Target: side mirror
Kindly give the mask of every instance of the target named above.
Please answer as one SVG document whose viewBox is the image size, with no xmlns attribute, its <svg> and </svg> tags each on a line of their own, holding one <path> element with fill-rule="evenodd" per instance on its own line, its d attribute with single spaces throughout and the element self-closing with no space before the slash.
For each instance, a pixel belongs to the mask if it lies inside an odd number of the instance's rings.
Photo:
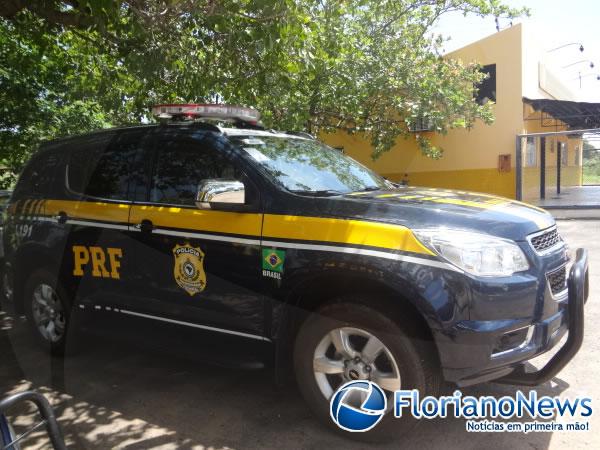
<svg viewBox="0 0 600 450">
<path fill-rule="evenodd" d="M 245 187 L 242 182 L 235 180 L 211 179 L 207 179 L 201 181 L 198 187 L 195 204 L 200 209 L 209 209 L 220 206 L 227 208 L 230 207 L 241 206 L 245 204 Z"/>
</svg>

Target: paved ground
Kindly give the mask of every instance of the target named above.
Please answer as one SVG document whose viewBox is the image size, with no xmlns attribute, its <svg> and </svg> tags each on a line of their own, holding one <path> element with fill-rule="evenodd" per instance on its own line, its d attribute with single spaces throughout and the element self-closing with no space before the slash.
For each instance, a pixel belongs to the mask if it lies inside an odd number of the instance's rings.
<svg viewBox="0 0 600 450">
<path fill-rule="evenodd" d="M 48 395 L 56 409 L 70 446 L 77 449 L 152 448 L 243 449 L 248 448 L 330 448 L 358 449 L 366 446 L 331 434 L 314 420 L 295 389 L 277 390 L 268 375 L 261 371 L 232 370 L 192 363 L 186 360 L 100 340 L 88 351 L 68 360 L 65 365 L 51 361 L 34 347 L 23 327 L 0 312 L 0 372 L 0 392 L 5 393 L 34 388 Z M 581 394 L 592 397 L 596 408 L 600 405 L 599 359 L 600 333 L 600 291 L 600 221 L 562 221 L 559 228 L 572 247 L 587 246 L 591 255 L 591 299 L 586 308 L 586 335 L 583 349 L 558 377 L 538 389 L 540 394 L 573 396 Z M 579 434 L 555 433 L 505 434 L 483 433 L 465 433 L 465 421 L 457 419 L 427 421 L 406 439 L 388 447 L 440 449 L 458 448 L 462 450 L 503 448 L 562 449 L 600 448 L 600 414 L 591 419 L 593 431 Z M 465 394 L 512 395 L 517 387 L 488 384 L 465 390 Z M 18 428 L 30 424 L 33 417 L 23 410 L 13 418 Z M 25 448 L 45 448 L 47 443 L 39 432 L 31 438 Z"/>
<path fill-rule="evenodd" d="M 548 207 L 561 208 L 572 208 L 576 207 L 580 208 L 591 207 L 600 207 L 600 186 L 594 185 L 590 185 L 588 186 L 583 186 L 561 187 L 561 195 L 557 195 L 555 190 L 548 189 L 546 195 L 546 199 L 537 201 L 535 204 L 544 208 Z"/>
</svg>

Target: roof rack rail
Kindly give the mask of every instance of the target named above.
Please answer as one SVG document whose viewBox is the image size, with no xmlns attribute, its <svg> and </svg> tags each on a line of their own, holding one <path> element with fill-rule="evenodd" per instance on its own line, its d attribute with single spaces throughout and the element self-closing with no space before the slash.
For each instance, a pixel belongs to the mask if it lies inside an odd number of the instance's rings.
<svg viewBox="0 0 600 450">
<path fill-rule="evenodd" d="M 316 137 L 307 132 L 301 131 L 286 131 L 286 134 L 300 136 L 298 137 L 302 137 L 313 140 L 316 140 Z"/>
</svg>

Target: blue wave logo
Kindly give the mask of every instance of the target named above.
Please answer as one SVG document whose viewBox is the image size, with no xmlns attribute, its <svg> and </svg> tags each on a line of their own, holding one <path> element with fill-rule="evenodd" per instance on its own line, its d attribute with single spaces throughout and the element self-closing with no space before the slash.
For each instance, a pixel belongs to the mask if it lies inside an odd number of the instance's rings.
<svg viewBox="0 0 600 450">
<path fill-rule="evenodd" d="M 382 389 L 376 384 L 370 381 L 364 380 L 358 381 L 351 381 L 341 386 L 333 395 L 330 402 L 330 414 L 333 421 L 341 428 L 350 432 L 363 432 L 368 431 L 374 427 L 383 417 L 387 408 L 387 399 Z"/>
</svg>

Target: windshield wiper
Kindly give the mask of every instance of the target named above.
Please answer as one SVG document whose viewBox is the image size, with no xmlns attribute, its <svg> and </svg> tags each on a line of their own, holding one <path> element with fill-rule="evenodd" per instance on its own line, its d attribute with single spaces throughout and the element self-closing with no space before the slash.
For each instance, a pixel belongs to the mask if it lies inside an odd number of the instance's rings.
<svg viewBox="0 0 600 450">
<path fill-rule="evenodd" d="M 386 189 L 378 186 L 368 186 L 364 188 L 358 190 L 352 191 L 352 193 L 367 192 L 383 190 L 385 190 Z"/>
<path fill-rule="evenodd" d="M 361 188 L 360 192 L 371 191 L 383 190 L 382 189 L 382 188 L 378 186 L 369 186 L 362 189 Z"/>
<path fill-rule="evenodd" d="M 329 189 L 325 190 L 292 190 L 293 193 L 302 195 L 321 196 L 326 196 L 343 195 L 344 193 L 336 190 L 332 190 Z"/>
</svg>

